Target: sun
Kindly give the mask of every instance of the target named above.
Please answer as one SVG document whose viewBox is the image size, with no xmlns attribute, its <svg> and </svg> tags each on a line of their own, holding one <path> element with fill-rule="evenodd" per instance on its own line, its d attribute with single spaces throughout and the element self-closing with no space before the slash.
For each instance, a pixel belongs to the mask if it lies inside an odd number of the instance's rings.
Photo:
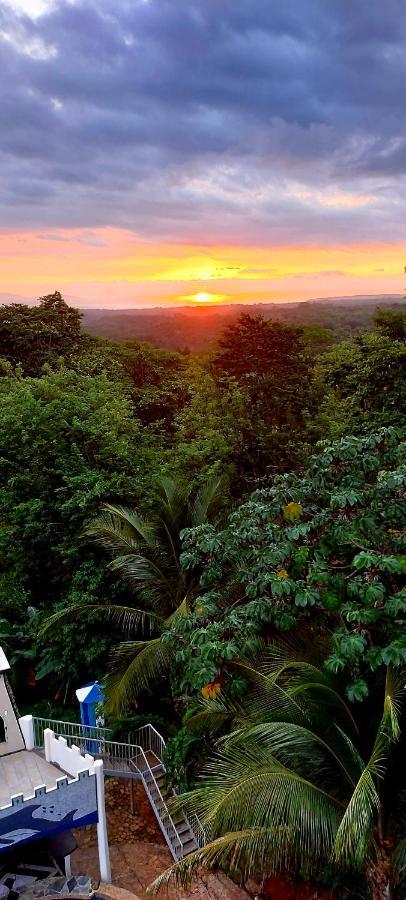
<svg viewBox="0 0 406 900">
<path fill-rule="evenodd" d="M 226 295 L 222 294 L 213 293 L 207 292 L 200 292 L 190 295 L 186 295 L 183 299 L 191 301 L 198 303 L 217 303 L 221 302 L 226 299 Z"/>
<path fill-rule="evenodd" d="M 209 302 L 217 298 L 213 294 L 206 292 L 198 292 L 194 297 L 194 299 L 198 302 Z"/>
<path fill-rule="evenodd" d="M 198 304 L 218 304 L 228 300 L 228 298 L 226 294 L 217 293 L 205 291 L 200 291 L 193 294 L 185 295 L 181 296 L 180 299 Z"/>
</svg>

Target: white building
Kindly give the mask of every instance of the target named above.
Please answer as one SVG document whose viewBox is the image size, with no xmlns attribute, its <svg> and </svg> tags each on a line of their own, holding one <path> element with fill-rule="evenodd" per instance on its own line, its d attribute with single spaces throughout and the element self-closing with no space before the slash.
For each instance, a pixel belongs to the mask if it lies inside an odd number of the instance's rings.
<svg viewBox="0 0 406 900">
<path fill-rule="evenodd" d="M 18 846 L 37 840 L 51 838 L 66 831 L 93 823 L 97 824 L 99 859 L 101 880 L 108 883 L 111 879 L 104 793 L 103 762 L 81 752 L 75 745 L 69 747 L 66 740 L 61 737 L 57 738 L 51 728 L 44 731 L 45 753 L 35 750 L 34 725 L 32 715 L 19 718 L 7 677 L 10 666 L 4 653 L 0 646 L 0 857 Z"/>
</svg>

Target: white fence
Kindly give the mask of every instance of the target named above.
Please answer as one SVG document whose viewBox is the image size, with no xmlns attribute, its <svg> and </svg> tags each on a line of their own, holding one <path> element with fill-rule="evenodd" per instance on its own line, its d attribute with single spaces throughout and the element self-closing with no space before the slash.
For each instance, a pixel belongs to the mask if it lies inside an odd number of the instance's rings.
<svg viewBox="0 0 406 900">
<path fill-rule="evenodd" d="M 44 741 L 45 757 L 48 762 L 56 764 L 64 771 L 73 777 L 77 777 L 79 773 L 83 771 L 94 772 L 94 758 L 88 754 L 82 755 L 79 747 L 73 745 L 69 747 L 65 738 L 61 737 L 57 738 L 51 729 L 45 729 L 44 734 Z"/>
</svg>

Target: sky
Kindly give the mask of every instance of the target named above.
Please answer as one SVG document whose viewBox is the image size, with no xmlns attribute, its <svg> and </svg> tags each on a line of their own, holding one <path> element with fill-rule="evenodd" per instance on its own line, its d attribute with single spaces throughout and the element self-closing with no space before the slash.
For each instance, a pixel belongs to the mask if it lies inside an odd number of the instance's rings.
<svg viewBox="0 0 406 900">
<path fill-rule="evenodd" d="M 33 298 L 59 288 L 76 305 L 113 308 L 241 302 L 292 301 L 316 297 L 403 292 L 406 260 L 406 20 L 404 0 L 241 0 L 0 0 L 0 298 Z"/>
</svg>

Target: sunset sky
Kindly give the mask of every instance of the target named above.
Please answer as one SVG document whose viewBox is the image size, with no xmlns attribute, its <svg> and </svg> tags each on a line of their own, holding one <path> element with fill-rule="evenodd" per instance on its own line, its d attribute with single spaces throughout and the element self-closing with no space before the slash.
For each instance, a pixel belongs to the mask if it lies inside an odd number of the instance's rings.
<svg viewBox="0 0 406 900">
<path fill-rule="evenodd" d="M 406 260 L 406 103 L 406 18 L 403 0 L 236 0 L 0 0 L 0 295 L 32 298 L 59 288 L 72 302 L 85 306 L 127 307 L 302 299 L 326 296 L 403 292 Z"/>
</svg>

